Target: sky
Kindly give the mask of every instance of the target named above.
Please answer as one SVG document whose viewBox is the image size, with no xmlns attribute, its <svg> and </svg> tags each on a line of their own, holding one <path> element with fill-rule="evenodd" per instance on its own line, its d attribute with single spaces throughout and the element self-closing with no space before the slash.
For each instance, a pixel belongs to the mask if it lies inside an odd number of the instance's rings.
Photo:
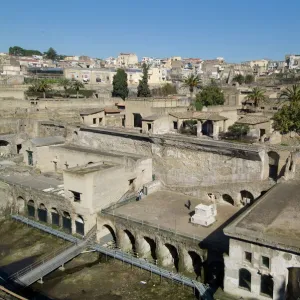
<svg viewBox="0 0 300 300">
<path fill-rule="evenodd" d="M 59 54 L 70 55 L 86 55 L 99 58 L 115 57 L 121 52 L 135 52 L 140 58 L 147 56 L 163 58 L 172 56 L 191 57 L 198 57 L 204 59 L 212 59 L 218 57 L 224 57 L 227 62 L 238 62 L 248 60 L 265 58 L 277 60 L 283 60 L 285 54 L 296 54 L 300 52 L 300 41 L 299 36 L 300 20 L 299 16 L 300 4 L 299 0 L 284 1 L 280 0 L 183 0 L 148 0 L 88 0 L 84 1 L 72 0 L 56 0 L 48 1 L 26 0 L 15 0 L 13 1 L 1 1 L 0 36 L 0 52 L 8 52 L 9 46 L 20 46 L 26 49 L 35 49 L 43 52 L 52 46 Z"/>
</svg>

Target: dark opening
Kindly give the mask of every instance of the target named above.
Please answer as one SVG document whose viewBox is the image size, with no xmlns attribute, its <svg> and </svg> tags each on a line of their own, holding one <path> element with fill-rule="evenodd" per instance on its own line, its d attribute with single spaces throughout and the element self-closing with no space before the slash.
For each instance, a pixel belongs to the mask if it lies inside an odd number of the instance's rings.
<svg viewBox="0 0 300 300">
<path fill-rule="evenodd" d="M 122 121 L 122 126 L 125 127 L 125 118 L 123 118 Z"/>
<path fill-rule="evenodd" d="M 71 190 L 69 191 L 73 193 L 74 201 L 75 202 L 80 202 L 81 200 L 81 193 L 74 191 Z"/>
<path fill-rule="evenodd" d="M 252 261 L 252 253 L 246 251 L 245 254 L 245 260 L 251 263 Z"/>
<path fill-rule="evenodd" d="M 177 121 L 173 121 L 173 129 L 178 130 L 178 122 Z"/>
<path fill-rule="evenodd" d="M 32 167 L 33 163 L 33 152 L 28 150 L 27 149 L 28 161 L 28 165 L 31 165 Z"/>
<path fill-rule="evenodd" d="M 204 122 L 202 126 L 202 134 L 205 135 L 209 136 L 213 135 L 213 122 L 209 120 L 208 120 Z"/>
<path fill-rule="evenodd" d="M 71 233 L 72 229 L 71 224 L 71 219 L 69 214 L 65 212 L 62 218 L 63 222 L 63 228 L 66 232 Z"/>
<path fill-rule="evenodd" d="M 93 118 L 93 124 L 96 124 L 97 120 L 96 118 Z"/>
<path fill-rule="evenodd" d="M 287 295 L 287 299 L 290 300 L 294 300 L 298 299 L 293 296 L 297 295 L 300 295 L 300 287 L 299 283 L 300 273 L 300 268 L 288 268 L 288 276 Z"/>
<path fill-rule="evenodd" d="M 134 117 L 134 127 L 140 127 L 141 129 L 142 125 L 142 118 L 141 114 L 137 113 L 133 113 Z"/>
<path fill-rule="evenodd" d="M 132 249 L 133 253 L 136 253 L 135 239 L 132 233 L 128 230 L 124 230 L 125 234 L 126 233 L 130 240 L 132 245 Z"/>
<path fill-rule="evenodd" d="M 150 129 L 151 131 L 152 125 L 151 123 L 147 123 L 148 132 Z"/>
<path fill-rule="evenodd" d="M 225 193 L 222 197 L 224 201 L 230 203 L 228 204 L 234 205 L 234 201 L 232 197 L 230 195 L 226 194 Z"/>
<path fill-rule="evenodd" d="M 271 267 L 270 266 L 270 261 L 269 257 L 263 256 L 262 257 L 262 265 L 267 268 Z"/>
<path fill-rule="evenodd" d="M 104 225 L 102 226 L 106 228 L 107 228 L 112 236 L 115 243 L 117 242 L 117 240 L 115 232 L 112 227 L 106 224 Z"/>
<path fill-rule="evenodd" d="M 9 142 L 2 140 L 0 140 L 0 146 L 8 146 L 9 144 Z"/>
<path fill-rule="evenodd" d="M 154 240 L 148 237 L 144 237 L 145 241 L 146 240 L 150 247 L 151 251 L 151 255 L 154 260 L 158 259 L 157 258 L 156 253 L 156 244 Z"/>
<path fill-rule="evenodd" d="M 99 118 L 99 125 L 103 124 L 102 123 L 103 118 Z"/>
<path fill-rule="evenodd" d="M 201 273 L 202 261 L 200 255 L 193 251 L 189 251 L 188 253 L 190 256 L 192 260 L 193 266 L 194 271 L 197 276 L 198 277 L 196 278 L 201 277 Z"/>
<path fill-rule="evenodd" d="M 22 145 L 21 144 L 17 144 L 17 154 L 19 154 L 21 149 L 22 149 Z"/>
<path fill-rule="evenodd" d="M 34 202 L 31 200 L 29 200 L 27 205 L 28 215 L 30 217 L 35 217 L 35 211 Z"/>
<path fill-rule="evenodd" d="M 75 222 L 76 229 L 76 233 L 82 235 L 84 235 L 84 222 L 82 217 L 78 216 L 78 217 Z"/>
<path fill-rule="evenodd" d="M 270 297 L 271 298 L 273 298 L 273 293 L 274 285 L 273 278 L 269 275 L 261 275 L 261 293 Z"/>
<path fill-rule="evenodd" d="M 47 211 L 44 205 L 42 203 L 38 209 L 38 217 L 39 221 L 47 223 Z"/>
<path fill-rule="evenodd" d="M 239 272 L 239 287 L 241 287 L 247 289 L 249 291 L 251 291 L 251 273 L 246 269 L 240 269 Z"/>
<path fill-rule="evenodd" d="M 254 196 L 248 191 L 244 190 L 242 191 L 241 192 L 242 204 L 247 205 L 249 205 L 253 203 L 254 200 Z"/>
<path fill-rule="evenodd" d="M 167 244 L 164 245 L 168 248 L 168 251 L 169 249 L 171 255 L 172 255 L 174 263 L 174 265 L 177 271 L 179 270 L 179 257 L 178 252 L 175 246 L 172 245 L 167 243 Z"/>
<path fill-rule="evenodd" d="M 260 137 L 261 137 L 266 134 L 266 130 L 264 129 L 260 129 Z"/>
<path fill-rule="evenodd" d="M 269 177 L 273 179 L 273 180 L 277 180 L 278 176 L 278 172 L 279 156 L 276 152 L 272 151 L 271 150 L 268 154 L 269 158 Z"/>
<path fill-rule="evenodd" d="M 58 226 L 59 226 L 59 214 L 55 212 L 53 212 L 51 213 L 52 219 L 52 224 Z"/>
</svg>

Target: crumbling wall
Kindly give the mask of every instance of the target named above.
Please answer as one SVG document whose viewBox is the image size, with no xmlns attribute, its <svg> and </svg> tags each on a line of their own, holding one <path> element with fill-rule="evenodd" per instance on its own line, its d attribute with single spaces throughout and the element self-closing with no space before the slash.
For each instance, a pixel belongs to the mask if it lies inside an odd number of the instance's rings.
<svg viewBox="0 0 300 300">
<path fill-rule="evenodd" d="M 106 151 L 115 150 L 130 153 L 135 153 L 153 158 L 153 174 L 165 184 L 171 186 L 197 186 L 213 185 L 223 183 L 253 181 L 258 181 L 262 179 L 263 162 L 258 158 L 243 158 L 234 156 L 229 153 L 226 155 L 220 150 L 219 152 L 213 149 L 201 150 L 187 146 L 187 143 L 178 146 L 175 142 L 167 144 L 167 141 L 154 142 L 142 136 L 130 137 L 125 135 L 104 133 L 84 131 L 79 131 L 78 136 L 77 143 L 81 145 L 101 149 Z"/>
</svg>

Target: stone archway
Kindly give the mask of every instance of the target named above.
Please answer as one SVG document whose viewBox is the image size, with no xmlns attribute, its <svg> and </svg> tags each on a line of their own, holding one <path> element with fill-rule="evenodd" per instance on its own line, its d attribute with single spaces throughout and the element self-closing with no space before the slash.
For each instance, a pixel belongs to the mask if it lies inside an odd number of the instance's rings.
<svg viewBox="0 0 300 300">
<path fill-rule="evenodd" d="M 254 200 L 254 197 L 252 193 L 246 190 L 243 190 L 240 192 L 241 196 L 241 202 L 245 207 L 245 205 L 249 205 L 253 204 Z"/>
<path fill-rule="evenodd" d="M 186 262 L 185 260 L 185 265 L 186 269 L 190 272 L 194 272 L 196 274 L 197 278 L 202 276 L 202 261 L 201 257 L 197 252 L 193 251 L 188 251 L 188 256 Z"/>
<path fill-rule="evenodd" d="M 138 254 L 137 253 L 136 248 L 136 243 L 134 235 L 128 230 L 126 229 L 124 230 L 125 236 L 126 241 L 127 239 L 127 245 L 129 241 L 131 244 L 131 249 L 134 255 Z"/>
<path fill-rule="evenodd" d="M 223 201 L 229 204 L 234 206 L 235 204 L 235 203 L 232 197 L 228 194 L 223 194 L 222 197 Z"/>
<path fill-rule="evenodd" d="M 23 197 L 19 196 L 17 199 L 16 204 L 17 212 L 18 214 L 22 213 L 21 214 L 25 212 L 25 201 Z"/>
<path fill-rule="evenodd" d="M 177 249 L 175 246 L 168 243 L 166 243 L 162 248 L 163 259 L 162 264 L 165 265 L 171 265 L 173 264 L 177 272 L 179 269 L 179 254 Z"/>
<path fill-rule="evenodd" d="M 27 212 L 29 217 L 31 217 L 35 218 L 35 204 L 33 200 L 29 200 L 27 204 Z"/>
<path fill-rule="evenodd" d="M 39 221 L 47 223 L 47 210 L 44 204 L 42 203 L 41 203 L 38 208 L 38 219 Z"/>
<path fill-rule="evenodd" d="M 78 234 L 83 236 L 85 235 L 84 220 L 82 216 L 78 215 L 76 218 L 75 222 L 76 232 Z"/>
<path fill-rule="evenodd" d="M 137 242 L 138 249 L 137 249 L 139 254 L 143 257 L 155 260 L 155 262 L 157 258 L 156 255 L 156 244 L 155 240 L 149 237 L 145 236 L 143 237 L 138 237 Z"/>
<path fill-rule="evenodd" d="M 60 217 L 59 214 L 56 208 L 52 207 L 51 210 L 51 215 L 52 225 L 60 226 L 60 219 L 59 221 Z"/>
<path fill-rule="evenodd" d="M 100 233 L 100 242 L 103 243 L 107 243 L 107 241 L 113 241 L 116 246 L 117 242 L 117 238 L 115 230 L 109 225 L 108 224 L 104 224 Z"/>
</svg>

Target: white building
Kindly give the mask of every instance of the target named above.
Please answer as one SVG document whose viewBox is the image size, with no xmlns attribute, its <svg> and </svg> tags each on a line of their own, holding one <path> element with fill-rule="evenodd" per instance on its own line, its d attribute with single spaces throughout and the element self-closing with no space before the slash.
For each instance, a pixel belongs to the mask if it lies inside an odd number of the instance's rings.
<svg viewBox="0 0 300 300">
<path fill-rule="evenodd" d="M 109 57 L 105 59 L 105 64 L 108 66 L 114 66 L 118 63 L 117 62 L 116 58 L 112 57 Z"/>
<path fill-rule="evenodd" d="M 120 67 L 128 67 L 132 68 L 136 66 L 138 63 L 138 58 L 136 54 L 132 53 L 120 53 L 120 54 L 117 59 L 117 65 Z"/>
<path fill-rule="evenodd" d="M 299 203 L 300 185 L 299 181 L 284 181 L 279 183 L 258 200 L 233 222 L 224 229 L 224 233 L 230 238 L 229 255 L 225 257 L 225 267 L 224 290 L 228 293 L 241 297 L 262 300 L 271 299 L 297 299 L 292 296 L 300 296 L 300 208 Z"/>
<path fill-rule="evenodd" d="M 143 57 L 142 59 L 142 63 L 145 63 L 149 65 L 152 65 L 154 60 L 152 57 Z"/>
</svg>

